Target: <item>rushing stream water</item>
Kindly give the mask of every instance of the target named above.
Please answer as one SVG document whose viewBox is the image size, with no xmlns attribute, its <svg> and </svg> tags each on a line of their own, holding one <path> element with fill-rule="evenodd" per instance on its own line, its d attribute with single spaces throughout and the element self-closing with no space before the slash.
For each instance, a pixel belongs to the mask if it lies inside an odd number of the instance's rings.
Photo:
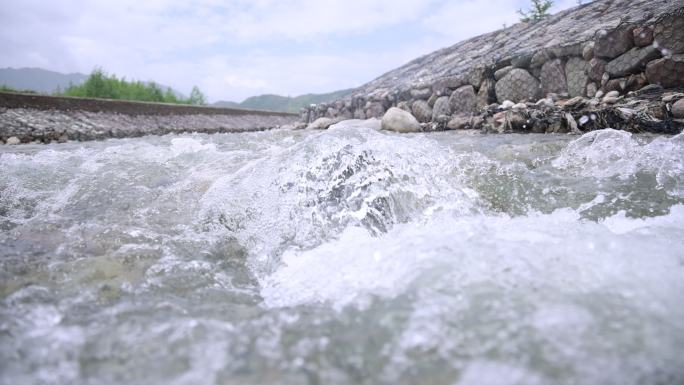
<svg viewBox="0 0 684 385">
<path fill-rule="evenodd" d="M 352 121 L 325 131 L 285 131 L 216 135 L 176 135 L 96 142 L 0 147 L 0 384 L 525 384 L 684 384 L 684 136 L 639 136 L 607 129 L 582 135 L 485 135 L 455 132 L 407 135 L 384 133 Z"/>
</svg>

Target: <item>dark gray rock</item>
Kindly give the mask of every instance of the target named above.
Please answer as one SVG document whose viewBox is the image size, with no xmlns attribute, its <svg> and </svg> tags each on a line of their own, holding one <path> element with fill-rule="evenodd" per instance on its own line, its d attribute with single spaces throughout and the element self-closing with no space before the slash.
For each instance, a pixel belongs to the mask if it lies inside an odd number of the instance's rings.
<svg viewBox="0 0 684 385">
<path fill-rule="evenodd" d="M 567 87 L 569 95 L 573 97 L 582 96 L 586 95 L 586 86 L 589 82 L 589 78 L 587 74 L 588 63 L 579 57 L 571 57 L 567 62 L 565 68 L 566 73 Z"/>
<path fill-rule="evenodd" d="M 367 118 L 380 118 L 384 115 L 385 111 L 385 108 L 382 103 L 378 102 L 370 102 L 365 110 L 366 119 Z"/>
<path fill-rule="evenodd" d="M 530 65 L 531 68 L 541 68 L 547 61 L 551 60 L 555 57 L 549 49 L 543 49 L 536 52 L 532 57 Z"/>
<path fill-rule="evenodd" d="M 672 105 L 671 110 L 671 112 L 674 118 L 679 119 L 684 119 L 684 99 L 680 99 Z"/>
<path fill-rule="evenodd" d="M 444 115 L 451 115 L 452 111 L 451 112 L 451 107 L 449 101 L 449 97 L 443 96 L 437 99 L 434 105 L 433 110 L 433 120 L 436 120 L 437 117 Z"/>
<path fill-rule="evenodd" d="M 515 56 L 511 61 L 511 66 L 515 68 L 521 68 L 525 69 L 530 67 L 534 54 L 532 53 L 525 53 Z"/>
<path fill-rule="evenodd" d="M 542 95 L 546 95 L 550 93 L 554 93 L 559 94 L 568 92 L 566 78 L 565 69 L 563 63 L 560 59 L 555 59 L 546 62 L 542 67 L 540 75 L 540 79 L 542 90 Z"/>
<path fill-rule="evenodd" d="M 477 104 L 478 108 L 483 108 L 493 103 L 496 103 L 496 88 L 495 90 L 496 81 L 491 78 L 485 78 L 482 82 L 479 90 L 477 96 Z"/>
<path fill-rule="evenodd" d="M 439 96 L 449 96 L 453 90 L 457 89 L 467 84 L 467 80 L 466 80 L 459 76 L 451 76 L 449 77 L 441 78 L 436 80 L 433 85 L 434 92 Z"/>
<path fill-rule="evenodd" d="M 585 43 L 584 48 L 583 46 L 582 56 L 584 60 L 588 62 L 589 61 L 594 58 L 594 51 L 595 43 L 592 41 Z"/>
<path fill-rule="evenodd" d="M 660 51 L 652 46 L 641 48 L 636 47 L 607 63 L 605 70 L 612 77 L 619 77 L 642 72 L 648 62 L 649 62 L 660 57 Z"/>
<path fill-rule="evenodd" d="M 500 103 L 509 100 L 515 103 L 525 101 L 535 101 L 540 99 L 541 90 L 539 82 L 528 72 L 522 69 L 516 68 L 496 83 L 495 89 L 497 98 Z"/>
<path fill-rule="evenodd" d="M 634 41 L 633 30 L 635 27 L 631 25 L 625 25 L 617 28 L 617 29 L 599 34 L 599 35 L 595 42 L 594 53 L 596 57 L 608 59 L 612 59 L 630 50 L 634 45 Z"/>
<path fill-rule="evenodd" d="M 654 28 L 654 41 L 658 44 L 658 48 L 667 50 L 666 54 L 677 54 L 684 53 L 684 8 L 682 8 L 677 11 L 662 17 L 656 21 Z"/>
<path fill-rule="evenodd" d="M 684 54 L 679 54 L 653 61 L 646 66 L 646 76 L 649 82 L 653 84 L 658 84 L 666 88 L 677 87 L 684 86 Z"/>
<path fill-rule="evenodd" d="M 646 27 L 639 27 L 634 29 L 633 33 L 635 46 L 640 47 L 644 47 L 649 46 L 653 44 L 654 38 L 653 29 L 649 27 L 645 26 Z"/>
<path fill-rule="evenodd" d="M 507 66 L 495 71 L 494 75 L 496 80 L 499 80 L 508 74 L 514 67 L 512 66 Z"/>
<path fill-rule="evenodd" d="M 590 79 L 597 82 L 601 82 L 604 74 L 607 63 L 606 61 L 598 58 L 592 58 L 589 62 L 587 73 Z"/>
<path fill-rule="evenodd" d="M 474 89 L 473 85 L 467 85 L 469 86 L 464 86 L 454 91 L 450 97 L 449 102 L 451 109 L 452 113 L 456 114 L 459 113 L 467 114 L 477 112 L 477 96 Z"/>
<path fill-rule="evenodd" d="M 412 114 L 419 122 L 424 123 L 430 122 L 432 119 L 433 112 L 427 101 L 423 100 L 417 100 L 412 103 L 411 108 Z"/>
</svg>

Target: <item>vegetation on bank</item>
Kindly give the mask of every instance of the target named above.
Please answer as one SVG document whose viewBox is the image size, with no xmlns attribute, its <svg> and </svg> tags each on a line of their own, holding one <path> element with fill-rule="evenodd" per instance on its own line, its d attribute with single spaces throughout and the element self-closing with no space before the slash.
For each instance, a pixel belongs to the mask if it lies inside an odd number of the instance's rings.
<svg viewBox="0 0 684 385">
<path fill-rule="evenodd" d="M 190 95 L 187 99 L 178 95 L 170 88 L 163 89 L 154 82 L 128 81 L 124 78 L 118 78 L 112 74 L 111 75 L 98 68 L 93 71 L 84 83 L 77 85 L 71 85 L 63 91 L 57 91 L 54 95 L 81 97 L 112 99 L 179 104 L 204 105 L 206 101 L 204 95 L 197 86 L 194 86 Z"/>
<path fill-rule="evenodd" d="M 521 16 L 521 21 L 526 22 L 537 22 L 548 16 L 549 16 L 549 9 L 553 6 L 553 1 L 549 0 L 531 0 L 533 6 L 528 11 L 518 10 L 519 15 Z M 578 1 L 578 4 L 581 4 L 581 1 Z"/>
</svg>

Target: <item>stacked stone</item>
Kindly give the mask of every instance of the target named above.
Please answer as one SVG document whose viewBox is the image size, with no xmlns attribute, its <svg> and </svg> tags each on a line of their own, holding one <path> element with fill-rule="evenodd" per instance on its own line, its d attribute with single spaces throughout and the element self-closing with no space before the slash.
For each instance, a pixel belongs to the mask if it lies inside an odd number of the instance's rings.
<svg viewBox="0 0 684 385">
<path fill-rule="evenodd" d="M 465 128 L 478 128 L 482 120 L 477 118 L 493 103 L 512 106 L 538 105 L 545 100 L 565 100 L 578 97 L 593 98 L 609 94 L 609 98 L 600 99 L 607 102 L 614 101 L 621 95 L 636 91 L 650 85 L 666 88 L 684 87 L 684 7 L 674 12 L 662 16 L 651 25 L 640 25 L 625 23 L 609 31 L 598 31 L 593 39 L 587 42 L 541 49 L 533 53 L 520 54 L 491 63 L 473 68 L 467 72 L 437 79 L 431 83 L 419 83 L 407 89 L 379 89 L 368 95 L 358 95 L 330 104 L 320 104 L 301 110 L 304 123 L 311 123 L 321 118 L 329 118 L 332 122 L 352 118 L 358 119 L 381 118 L 393 106 L 413 115 L 424 130 L 435 130 Z"/>
</svg>

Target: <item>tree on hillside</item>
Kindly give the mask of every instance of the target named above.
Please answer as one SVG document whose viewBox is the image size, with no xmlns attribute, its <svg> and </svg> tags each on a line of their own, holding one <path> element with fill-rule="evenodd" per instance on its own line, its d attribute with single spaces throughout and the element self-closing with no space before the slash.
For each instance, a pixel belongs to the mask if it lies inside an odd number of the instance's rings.
<svg viewBox="0 0 684 385">
<path fill-rule="evenodd" d="M 199 105 L 200 106 L 205 104 L 205 97 L 204 95 L 197 86 L 193 86 L 190 96 L 189 100 L 189 104 L 195 105 Z"/>
<path fill-rule="evenodd" d="M 529 11 L 518 10 L 518 12 L 521 16 L 521 21 L 526 22 L 537 22 L 541 20 L 549 15 L 548 11 L 553 4 L 553 0 L 532 0 L 532 7 Z"/>
</svg>

